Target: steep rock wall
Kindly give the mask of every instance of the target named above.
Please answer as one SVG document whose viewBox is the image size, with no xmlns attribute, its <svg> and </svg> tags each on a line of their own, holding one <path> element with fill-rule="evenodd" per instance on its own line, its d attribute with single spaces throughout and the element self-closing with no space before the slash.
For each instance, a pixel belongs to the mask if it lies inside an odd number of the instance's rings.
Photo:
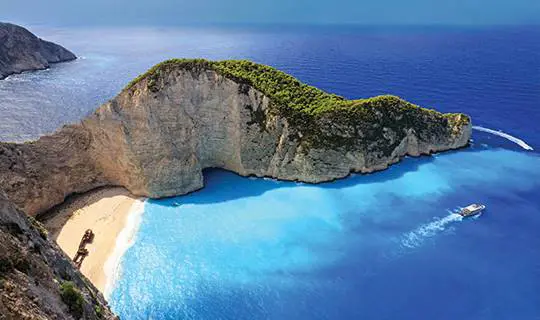
<svg viewBox="0 0 540 320">
<path fill-rule="evenodd" d="M 195 69 L 174 68 L 155 77 L 142 79 L 122 92 L 80 123 L 66 127 L 54 134 L 26 144 L 0 144 L 0 183 L 10 198 L 28 213 L 35 215 L 63 201 L 64 197 L 74 192 L 81 192 L 103 185 L 122 185 L 135 194 L 155 198 L 183 194 L 203 187 L 202 169 L 212 167 L 227 169 L 242 175 L 266 176 L 286 180 L 296 180 L 314 183 L 333 180 L 347 176 L 351 172 L 371 172 L 384 169 L 406 155 L 416 156 L 467 146 L 471 132 L 471 120 L 463 114 L 447 115 L 415 107 L 396 97 L 386 97 L 364 107 L 368 111 L 364 117 L 347 109 L 328 112 L 313 118 L 308 127 L 299 119 L 279 113 L 270 98 L 250 85 L 223 75 L 212 69 Z"/>
</svg>

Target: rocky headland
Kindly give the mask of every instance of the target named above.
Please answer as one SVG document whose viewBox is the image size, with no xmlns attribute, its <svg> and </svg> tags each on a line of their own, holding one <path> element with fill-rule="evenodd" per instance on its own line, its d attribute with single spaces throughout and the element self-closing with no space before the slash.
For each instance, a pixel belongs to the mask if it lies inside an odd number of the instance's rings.
<svg viewBox="0 0 540 320">
<path fill-rule="evenodd" d="M 74 60 L 77 57 L 71 52 L 59 45 L 40 39 L 25 28 L 13 24 L 0 22 L 0 80 L 12 74 L 20 73 L 24 71 L 39 70 L 45 69 L 49 67 L 51 63 L 56 63 Z"/>
<path fill-rule="evenodd" d="M 0 143 L 0 185 L 11 200 L 30 215 L 37 215 L 62 202 L 70 194 L 84 192 L 102 186 L 123 186 L 135 195 L 156 198 L 185 194 L 203 187 L 203 168 L 222 168 L 246 176 L 256 176 L 316 183 L 342 178 L 353 172 L 367 173 L 384 169 L 407 155 L 418 156 L 467 146 L 471 133 L 471 119 L 463 114 L 443 114 L 433 110 L 421 108 L 394 96 L 383 96 L 366 99 L 350 100 L 321 91 L 273 68 L 247 61 L 212 61 L 190 59 L 167 61 L 156 66 L 130 83 L 121 93 L 78 124 L 69 125 L 36 141 L 21 144 Z"/>
</svg>

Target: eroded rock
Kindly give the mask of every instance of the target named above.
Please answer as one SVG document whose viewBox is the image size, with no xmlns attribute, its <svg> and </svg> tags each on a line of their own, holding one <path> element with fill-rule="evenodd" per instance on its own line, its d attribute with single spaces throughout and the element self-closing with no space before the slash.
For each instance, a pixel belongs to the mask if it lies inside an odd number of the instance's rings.
<svg viewBox="0 0 540 320">
<path fill-rule="evenodd" d="M 344 106 L 327 108 L 317 113 L 299 113 L 277 102 L 276 93 L 265 94 L 256 87 L 257 83 L 226 72 L 208 62 L 194 60 L 166 64 L 139 78 L 116 97 L 78 124 L 67 126 L 55 133 L 33 142 L 24 144 L 0 143 L 0 184 L 11 200 L 33 216 L 60 203 L 71 193 L 83 192 L 102 185 L 123 186 L 136 195 L 156 198 L 184 194 L 203 187 L 202 170 L 206 168 L 223 168 L 245 176 L 251 175 L 315 183 L 342 178 L 353 172 L 366 173 L 384 169 L 407 155 L 418 156 L 467 146 L 471 133 L 471 122 L 468 116 L 461 114 L 445 114 L 417 107 L 397 97 L 386 96 L 348 102 L 332 95 L 328 101 L 336 101 Z M 296 86 L 302 85 L 291 77 L 264 66 L 263 71 L 273 73 L 268 77 L 280 77 Z M 255 63 L 241 62 L 249 68 L 258 68 Z M 316 94 L 325 97 L 326 93 L 310 88 Z"/>
</svg>

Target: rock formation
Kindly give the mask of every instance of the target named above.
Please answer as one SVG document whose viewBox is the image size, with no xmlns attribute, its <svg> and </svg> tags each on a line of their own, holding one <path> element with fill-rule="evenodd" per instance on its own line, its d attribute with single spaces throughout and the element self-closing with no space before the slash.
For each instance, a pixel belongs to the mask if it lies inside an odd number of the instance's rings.
<svg viewBox="0 0 540 320">
<path fill-rule="evenodd" d="M 34 219 L 28 217 L 7 200 L 5 195 L 0 191 L 0 319 L 115 319 L 102 296 L 92 284 L 78 272 L 57 245 L 47 239 L 47 231 Z"/>
<path fill-rule="evenodd" d="M 315 183 L 342 178 L 353 172 L 366 173 L 384 169 L 406 155 L 417 156 L 467 146 L 471 132 L 471 122 L 468 116 L 461 114 L 444 114 L 419 107 L 393 96 L 384 96 L 361 100 L 346 100 L 301 83 L 292 77 L 272 68 L 245 61 L 172 60 L 158 65 L 134 81 L 116 97 L 78 124 L 66 126 L 57 132 L 33 142 L 21 144 L 0 143 L 0 186 L 17 205 L 30 215 L 36 215 L 63 201 L 66 196 L 106 185 L 123 186 L 136 195 L 155 198 L 180 195 L 203 187 L 202 170 L 206 168 L 223 168 L 239 174 Z"/>
<path fill-rule="evenodd" d="M 49 67 L 51 63 L 57 63 L 76 59 L 75 55 L 66 49 L 56 44 L 40 39 L 26 29 L 22 27 L 12 24 L 0 22 L 0 80 L 12 74 L 19 73 L 24 71 L 45 69 Z"/>
</svg>

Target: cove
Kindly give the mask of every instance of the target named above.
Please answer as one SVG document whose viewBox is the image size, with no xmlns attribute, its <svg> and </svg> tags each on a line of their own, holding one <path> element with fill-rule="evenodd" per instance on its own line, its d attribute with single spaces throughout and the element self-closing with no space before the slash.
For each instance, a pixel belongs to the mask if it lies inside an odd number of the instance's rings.
<svg viewBox="0 0 540 320">
<path fill-rule="evenodd" d="M 315 185 L 240 177 L 230 172 L 211 170 L 205 173 L 205 188 L 188 196 L 147 201 L 134 245 L 126 251 L 121 262 L 122 272 L 109 299 L 114 311 L 123 319 L 333 319 L 346 318 L 391 319 L 395 318 L 480 319 L 530 318 L 540 312 L 539 304 L 533 298 L 540 281 L 536 260 L 540 246 L 540 199 L 536 196 L 540 190 L 540 157 L 536 154 L 497 148 L 482 147 L 480 142 L 473 149 L 408 160 L 383 172 Z M 472 202 L 484 202 L 489 209 L 477 219 L 456 219 L 453 211 Z"/>
</svg>

